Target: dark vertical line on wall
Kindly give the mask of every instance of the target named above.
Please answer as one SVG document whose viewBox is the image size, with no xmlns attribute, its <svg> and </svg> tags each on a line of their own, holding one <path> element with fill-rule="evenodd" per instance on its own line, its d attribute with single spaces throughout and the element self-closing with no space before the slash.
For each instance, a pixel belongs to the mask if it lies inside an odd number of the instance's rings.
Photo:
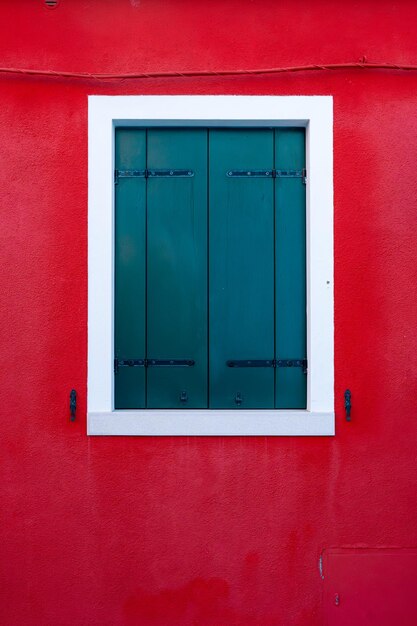
<svg viewBox="0 0 417 626">
<path fill-rule="evenodd" d="M 145 176 L 145 354 L 144 358 L 148 359 L 148 178 Z M 147 408 L 148 396 L 148 368 L 144 367 L 145 385 L 145 408 Z M 145 131 L 145 169 L 148 170 L 148 128 Z"/>
<path fill-rule="evenodd" d="M 276 277 L 277 271 L 276 264 L 277 260 L 276 247 L 276 206 L 277 184 L 277 179 L 273 177 L 273 254 L 274 261 L 273 279 L 274 283 L 273 288 L 273 298 L 274 302 L 273 306 L 274 314 L 274 359 L 278 359 L 276 352 L 277 319 L 276 314 Z M 273 131 L 273 168 L 276 169 L 276 128 Z M 276 391 L 277 383 L 276 385 L 277 368 L 274 368 L 274 409 L 277 405 Z"/>
<path fill-rule="evenodd" d="M 207 288 L 206 286 L 207 294 L 207 302 L 206 306 L 207 312 L 207 407 L 210 408 L 210 297 L 210 247 L 209 249 L 210 241 L 209 233 L 210 219 L 210 169 L 209 148 L 210 130 L 207 128 L 207 169 L 206 167 L 207 177 L 206 183 L 207 187 L 207 262 Z"/>
</svg>

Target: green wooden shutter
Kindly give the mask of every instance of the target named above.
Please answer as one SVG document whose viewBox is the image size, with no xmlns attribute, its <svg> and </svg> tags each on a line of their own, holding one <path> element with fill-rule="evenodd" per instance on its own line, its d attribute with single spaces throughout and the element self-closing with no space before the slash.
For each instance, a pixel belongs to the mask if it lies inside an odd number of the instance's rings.
<svg viewBox="0 0 417 626">
<path fill-rule="evenodd" d="M 210 408 L 274 408 L 274 368 L 227 367 L 227 360 L 273 359 L 274 353 L 274 184 L 272 178 L 229 177 L 227 171 L 243 169 L 253 170 L 260 169 L 272 171 L 274 154 L 274 136 L 272 130 L 237 130 L 221 129 L 210 131 L 209 146 L 210 171 L 209 180 L 210 209 L 209 214 L 209 285 Z"/>
<path fill-rule="evenodd" d="M 146 203 L 146 183 L 144 177 L 128 176 L 120 176 L 115 187 L 115 358 L 120 360 L 145 359 L 145 225 Z M 144 170 L 146 166 L 146 131 L 135 129 L 117 129 L 115 139 L 115 169 L 125 171 Z M 120 367 L 115 376 L 115 409 L 141 408 L 145 406 L 145 367 Z"/>
<path fill-rule="evenodd" d="M 135 367 L 118 367 L 115 386 L 115 408 L 306 408 L 306 375 L 301 367 L 272 367 L 285 360 L 298 361 L 306 359 L 306 237 L 305 189 L 300 172 L 305 166 L 305 134 L 303 129 L 149 129 L 118 129 L 116 133 L 116 169 L 121 170 L 116 187 L 115 303 L 115 357 L 120 360 L 139 359 Z M 257 359 L 265 363 L 260 368 L 252 365 Z M 241 363 L 238 367 L 229 367 L 229 361 Z M 178 366 L 182 360 L 194 364 Z"/>
<path fill-rule="evenodd" d="M 190 177 L 160 176 L 148 177 L 147 211 L 147 359 L 195 360 L 195 365 L 188 367 L 168 366 L 147 368 L 147 408 L 207 408 L 207 131 L 199 129 L 153 129 L 148 131 L 148 169 L 188 170 L 194 174 Z"/>
<path fill-rule="evenodd" d="M 306 214 L 305 193 L 306 187 L 301 177 L 277 177 L 275 184 L 276 222 L 276 359 L 306 359 Z M 275 130 L 275 165 L 278 170 L 302 170 L 305 166 L 305 130 L 300 128 L 283 128 Z M 306 408 L 306 375 L 300 367 L 276 368 L 276 408 Z"/>
</svg>

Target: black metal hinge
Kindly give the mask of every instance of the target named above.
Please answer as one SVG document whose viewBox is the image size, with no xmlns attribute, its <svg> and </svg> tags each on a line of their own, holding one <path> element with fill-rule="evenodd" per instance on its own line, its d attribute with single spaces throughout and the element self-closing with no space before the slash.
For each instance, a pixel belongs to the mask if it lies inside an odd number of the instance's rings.
<svg viewBox="0 0 417 626">
<path fill-rule="evenodd" d="M 117 374 L 120 367 L 145 367 L 145 359 L 121 359 L 115 358 L 114 361 L 114 373 Z"/>
<path fill-rule="evenodd" d="M 122 359 L 114 358 L 114 372 L 117 374 L 120 367 L 190 367 L 195 365 L 195 361 L 191 359 Z"/>
<path fill-rule="evenodd" d="M 306 183 L 307 177 L 307 173 L 305 168 L 300 170 L 292 169 L 281 169 L 259 170 L 227 170 L 227 177 L 238 178 L 245 178 L 249 177 L 254 178 L 301 178 L 303 183 Z"/>
<path fill-rule="evenodd" d="M 307 374 L 308 364 L 307 359 L 280 359 L 258 360 L 228 360 L 226 363 L 228 367 L 235 368 L 249 368 L 253 367 L 258 368 L 270 367 L 275 368 L 294 367 L 298 367 L 302 368 L 303 372 Z"/>
<path fill-rule="evenodd" d="M 119 178 L 134 178 L 145 177 L 146 175 L 146 170 L 120 170 L 116 169 L 115 172 L 114 177 L 114 181 L 117 185 Z"/>
<path fill-rule="evenodd" d="M 114 181 L 117 185 L 120 178 L 157 178 L 164 177 L 168 178 L 173 177 L 189 178 L 194 176 L 194 171 L 187 169 L 154 169 L 132 170 L 115 170 Z"/>
</svg>

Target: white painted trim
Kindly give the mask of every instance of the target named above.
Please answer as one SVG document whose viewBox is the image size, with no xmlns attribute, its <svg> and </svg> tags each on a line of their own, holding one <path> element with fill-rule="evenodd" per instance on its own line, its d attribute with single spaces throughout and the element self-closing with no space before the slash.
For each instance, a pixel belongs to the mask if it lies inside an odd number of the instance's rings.
<svg viewBox="0 0 417 626">
<path fill-rule="evenodd" d="M 252 410 L 190 410 L 186 411 L 176 410 L 137 410 L 100 413 L 93 412 L 88 414 L 88 435 L 132 435 L 209 436 L 213 435 L 232 436 L 253 435 L 258 436 L 281 435 L 334 435 L 334 416 L 332 412 L 327 413 L 311 412 L 300 410 L 264 410 L 260 411 Z"/>
<path fill-rule="evenodd" d="M 147 435 L 191 434 L 226 435 L 334 435 L 333 294 L 333 102 L 331 96 L 90 96 L 88 123 L 89 158 L 88 223 L 88 384 L 87 417 L 89 434 Z M 113 183 L 114 159 L 114 127 L 122 125 L 163 126 L 306 126 L 307 186 L 307 352 L 309 366 L 306 411 L 195 411 L 191 410 L 151 411 L 113 411 L 113 292 L 114 218 Z"/>
</svg>

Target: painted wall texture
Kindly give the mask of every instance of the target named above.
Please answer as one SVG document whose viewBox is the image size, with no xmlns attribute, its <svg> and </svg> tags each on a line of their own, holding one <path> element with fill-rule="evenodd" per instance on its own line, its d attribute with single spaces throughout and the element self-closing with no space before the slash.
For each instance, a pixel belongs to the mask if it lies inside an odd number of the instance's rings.
<svg viewBox="0 0 417 626">
<path fill-rule="evenodd" d="M 331 546 L 408 547 L 417 546 L 416 480 L 417 308 L 417 204 L 416 181 L 417 141 L 417 72 L 351 70 L 271 76 L 155 79 L 104 82 L 0 75 L 1 209 L 1 391 L 0 622 L 6 626 L 318 626 L 323 624 L 323 584 L 318 567 L 320 553 Z M 328 438 L 86 438 L 87 275 L 87 96 L 91 94 L 317 94 L 334 96 L 335 232 L 335 351 L 336 437 Z M 45 9 L 43 0 L 23 0 L 0 4 L 0 65 L 62 70 L 118 72 L 266 67 L 358 61 L 365 54 L 369 61 L 417 63 L 416 23 L 417 7 L 413 2 L 272 1 L 62 0 L 56 10 Z M 76 423 L 69 423 L 69 391 L 74 386 L 80 396 Z M 352 423 L 344 420 L 343 393 L 348 386 L 352 392 Z"/>
</svg>

